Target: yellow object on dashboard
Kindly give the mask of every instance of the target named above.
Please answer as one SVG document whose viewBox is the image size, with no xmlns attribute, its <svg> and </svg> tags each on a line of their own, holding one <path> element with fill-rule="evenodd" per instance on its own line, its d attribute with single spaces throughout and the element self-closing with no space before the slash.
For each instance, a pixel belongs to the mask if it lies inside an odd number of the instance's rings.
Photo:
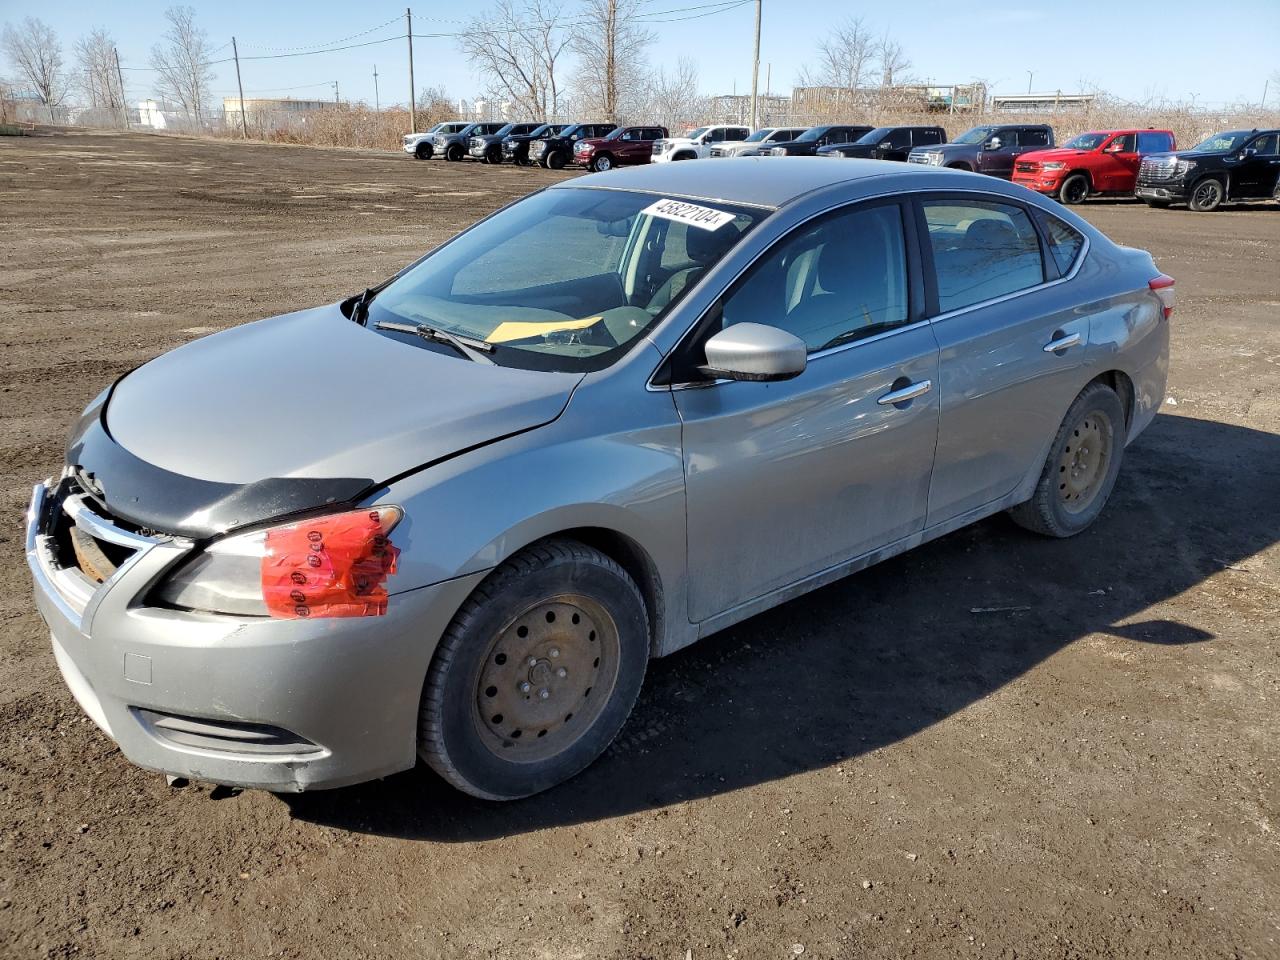
<svg viewBox="0 0 1280 960">
<path fill-rule="evenodd" d="M 485 339 L 492 343 L 500 343 L 564 331 L 585 329 L 601 321 L 600 316 L 581 319 L 567 319 L 560 321 L 508 321 L 500 323 Z"/>
</svg>

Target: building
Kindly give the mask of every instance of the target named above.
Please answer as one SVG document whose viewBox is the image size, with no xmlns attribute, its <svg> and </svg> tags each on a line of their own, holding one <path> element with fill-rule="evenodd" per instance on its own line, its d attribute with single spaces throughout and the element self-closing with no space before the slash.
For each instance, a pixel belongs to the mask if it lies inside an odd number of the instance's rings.
<svg viewBox="0 0 1280 960">
<path fill-rule="evenodd" d="M 706 111 L 712 122 L 722 124 L 749 124 L 751 119 L 751 94 L 736 94 L 709 97 Z M 788 123 L 790 113 L 791 97 L 761 92 L 757 97 L 757 117 L 760 126 L 774 126 Z"/>
<path fill-rule="evenodd" d="M 1085 110 L 1092 106 L 1096 99 L 1095 94 L 1065 94 L 1060 91 L 1049 93 L 1036 93 L 992 96 L 992 110 L 1007 112 L 1022 112 L 1031 113 L 1054 112 L 1062 110 Z"/>
<path fill-rule="evenodd" d="M 242 102 L 239 97 L 223 97 L 223 123 L 228 127 L 235 128 L 241 124 L 241 105 L 243 101 L 245 118 L 250 124 L 259 129 L 291 126 L 297 123 L 305 123 L 308 116 L 338 106 L 336 102 L 327 100 L 303 100 L 291 98 L 245 98 Z"/>
</svg>

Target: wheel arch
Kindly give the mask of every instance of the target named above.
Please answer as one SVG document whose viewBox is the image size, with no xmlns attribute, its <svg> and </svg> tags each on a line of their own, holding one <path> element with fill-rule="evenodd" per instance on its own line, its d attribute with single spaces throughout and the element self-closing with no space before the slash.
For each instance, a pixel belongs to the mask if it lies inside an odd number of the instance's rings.
<svg viewBox="0 0 1280 960">
<path fill-rule="evenodd" d="M 970 172 L 974 172 L 974 167 L 969 163 L 965 161 L 953 161 L 953 162 L 946 164 L 946 168 L 962 170 Z"/>
<path fill-rule="evenodd" d="M 1127 431 L 1131 428 L 1134 422 L 1136 395 L 1134 383 L 1127 373 L 1118 369 L 1111 369 L 1096 376 L 1085 388 L 1094 383 L 1102 383 L 1112 389 L 1118 396 L 1125 414 L 1125 426 Z"/>
</svg>

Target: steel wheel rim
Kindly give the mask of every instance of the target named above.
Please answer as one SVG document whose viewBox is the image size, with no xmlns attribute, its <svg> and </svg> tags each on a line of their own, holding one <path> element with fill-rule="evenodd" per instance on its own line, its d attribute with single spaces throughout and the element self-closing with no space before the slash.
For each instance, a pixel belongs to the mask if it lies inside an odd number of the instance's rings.
<svg viewBox="0 0 1280 960">
<path fill-rule="evenodd" d="M 1113 428 L 1109 417 L 1098 409 L 1087 414 L 1075 425 L 1060 457 L 1058 467 L 1059 499 L 1068 513 L 1077 514 L 1086 510 L 1095 501 L 1109 471 L 1113 436 Z"/>
<path fill-rule="evenodd" d="M 606 609 L 596 601 L 582 595 L 562 595 L 535 603 L 510 621 L 495 637 L 478 672 L 472 714 L 482 742 L 491 753 L 510 762 L 540 762 L 558 756 L 576 744 L 593 726 L 610 699 L 618 678 L 620 651 L 618 628 Z"/>
<path fill-rule="evenodd" d="M 596 161 L 597 169 L 601 171 L 606 171 L 610 169 L 611 163 L 607 157 L 601 157 Z"/>
</svg>

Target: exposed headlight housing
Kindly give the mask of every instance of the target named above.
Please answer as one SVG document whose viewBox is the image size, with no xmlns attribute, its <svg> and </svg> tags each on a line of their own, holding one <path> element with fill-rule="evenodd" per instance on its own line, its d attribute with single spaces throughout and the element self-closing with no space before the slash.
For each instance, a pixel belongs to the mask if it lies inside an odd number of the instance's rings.
<svg viewBox="0 0 1280 960">
<path fill-rule="evenodd" d="M 387 610 L 386 578 L 395 573 L 398 553 L 389 536 L 404 514 L 397 506 L 377 506 L 317 517 L 236 535 L 216 541 L 181 565 L 159 585 L 155 597 L 167 606 L 222 614 L 287 619 L 380 616 Z"/>
<path fill-rule="evenodd" d="M 592 145 L 586 142 L 580 142 L 574 145 L 574 152 L 579 154 L 590 152 Z"/>
<path fill-rule="evenodd" d="M 786 148 L 782 147 L 774 147 L 769 150 L 770 155 L 775 156 L 786 156 L 787 152 Z"/>
</svg>

